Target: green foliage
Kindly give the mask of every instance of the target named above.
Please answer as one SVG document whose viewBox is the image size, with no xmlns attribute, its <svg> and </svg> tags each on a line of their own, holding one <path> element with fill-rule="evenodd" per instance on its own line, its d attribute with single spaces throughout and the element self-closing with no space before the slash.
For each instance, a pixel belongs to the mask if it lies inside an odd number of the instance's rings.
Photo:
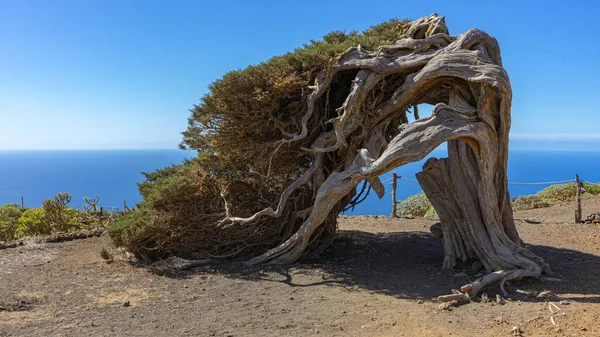
<svg viewBox="0 0 600 337">
<path fill-rule="evenodd" d="M 67 232 L 71 230 L 78 229 L 81 227 L 81 218 L 79 213 L 68 206 L 71 200 L 71 197 L 69 193 L 65 192 L 66 193 L 60 193 L 55 197 L 47 199 L 43 201 L 44 218 L 43 221 L 45 226 L 58 231 Z"/>
<path fill-rule="evenodd" d="M 436 216 L 437 214 L 425 194 L 422 192 L 418 194 L 411 196 L 405 200 L 401 201 L 397 204 L 397 214 L 404 216 L 413 217 Z"/>
<path fill-rule="evenodd" d="M 103 216 L 96 212 L 91 212 L 96 207 L 99 197 L 92 199 L 86 198 L 90 207 L 90 212 L 82 212 L 67 206 L 71 200 L 71 196 L 67 192 L 59 194 L 55 197 L 44 200 L 42 207 L 38 208 L 23 210 L 16 204 L 12 204 L 0 206 L 0 241 L 6 241 L 15 240 L 25 236 L 48 235 L 58 231 L 67 232 L 76 230 L 103 227 L 110 223 L 114 222 L 116 217 L 113 213 Z"/>
<path fill-rule="evenodd" d="M 18 228 L 16 238 L 27 236 L 48 235 L 58 231 L 64 231 L 66 232 L 76 230 L 82 228 L 81 219 L 81 212 L 71 208 L 62 208 L 59 215 L 55 214 L 49 214 L 49 212 L 56 212 L 56 210 L 51 207 L 42 206 L 41 208 L 29 209 L 24 212 L 18 221 Z M 61 220 L 56 221 L 57 217 Z"/>
<path fill-rule="evenodd" d="M 556 184 L 547 187 L 537 193 L 532 195 L 520 196 L 511 200 L 513 209 L 516 210 L 523 210 L 550 207 L 557 204 L 574 201 L 576 196 L 576 184 L 572 182 L 565 184 Z M 600 184 L 587 183 L 583 183 L 584 192 L 583 197 L 590 195 L 600 195 Z"/>
<path fill-rule="evenodd" d="M 541 208 L 549 207 L 552 205 L 548 201 L 544 200 L 540 195 L 535 194 L 533 195 L 520 196 L 517 198 L 512 198 L 511 203 L 512 201 L 512 206 L 513 210 L 523 210 Z"/>
<path fill-rule="evenodd" d="M 592 195 L 600 195 L 600 183 L 595 183 L 597 184 L 591 183 L 584 183 L 583 185 L 585 192 L 586 193 Z"/>
<path fill-rule="evenodd" d="M 37 208 L 33 209 L 29 209 L 25 211 L 18 221 L 18 233 L 17 237 L 28 236 L 43 235 L 47 235 L 52 233 L 52 229 L 45 220 L 45 212 L 43 208 Z"/>
<path fill-rule="evenodd" d="M 427 211 L 425 215 L 427 217 L 437 217 L 438 215 L 434 207 L 432 205 Z"/>
<path fill-rule="evenodd" d="M 7 204 L 9 205 L 0 206 L 0 241 L 7 241 L 14 240 L 17 235 L 18 225 L 18 221 L 21 216 L 23 212 L 17 204 Z"/>
<path fill-rule="evenodd" d="M 538 192 L 537 195 L 541 197 L 545 201 L 552 205 L 563 202 L 572 201 L 575 199 L 576 193 L 576 187 L 575 183 L 570 182 L 566 184 L 558 184 L 549 186 Z"/>
</svg>

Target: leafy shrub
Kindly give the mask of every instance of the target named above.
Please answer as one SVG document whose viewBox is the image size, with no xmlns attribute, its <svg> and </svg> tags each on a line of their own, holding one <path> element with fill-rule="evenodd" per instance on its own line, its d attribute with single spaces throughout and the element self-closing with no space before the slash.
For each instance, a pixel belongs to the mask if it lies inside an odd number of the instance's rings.
<svg viewBox="0 0 600 337">
<path fill-rule="evenodd" d="M 539 196 L 552 205 L 559 203 L 564 202 L 574 201 L 577 193 L 576 184 L 572 182 L 565 184 L 558 184 L 547 187 L 537 193 Z M 600 194 L 600 184 L 583 183 L 583 187 L 586 194 L 591 195 L 596 195 Z"/>
<path fill-rule="evenodd" d="M 597 184 L 591 183 L 584 183 L 583 186 L 586 192 L 587 193 L 593 195 L 599 195 L 600 193 L 600 183 L 595 183 Z"/>
<path fill-rule="evenodd" d="M 436 214 L 435 210 L 424 193 L 423 192 L 412 196 L 402 201 L 397 204 L 397 214 L 403 216 L 418 217 L 431 216 L 435 216 Z"/>
<path fill-rule="evenodd" d="M 512 201 L 512 206 L 514 210 L 526 210 L 530 209 L 543 208 L 552 206 L 548 201 L 544 200 L 540 195 L 535 194 L 533 195 L 520 196 L 517 198 L 512 198 L 511 203 Z"/>
<path fill-rule="evenodd" d="M 427 211 L 425 215 L 425 216 L 430 217 L 437 217 L 438 215 L 434 207 L 432 205 Z"/>
<path fill-rule="evenodd" d="M 23 212 L 17 204 L 7 204 L 9 205 L 0 206 L 0 241 L 8 241 L 13 240 L 17 238 L 18 221 L 21 216 Z"/>
<path fill-rule="evenodd" d="M 537 193 L 543 200 L 553 205 L 558 203 L 575 200 L 576 192 L 576 187 L 575 183 L 570 182 L 566 184 L 558 184 L 549 186 L 545 188 Z"/>
<path fill-rule="evenodd" d="M 45 220 L 45 212 L 43 208 L 27 209 L 18 220 L 18 237 L 26 236 L 43 235 L 47 235 L 51 233 L 52 229 Z"/>
</svg>

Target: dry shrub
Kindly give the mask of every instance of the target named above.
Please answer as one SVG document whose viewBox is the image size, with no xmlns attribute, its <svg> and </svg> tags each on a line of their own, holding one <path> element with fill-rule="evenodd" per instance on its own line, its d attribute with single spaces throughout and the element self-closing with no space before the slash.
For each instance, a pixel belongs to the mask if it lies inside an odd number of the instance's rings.
<svg viewBox="0 0 600 337">
<path fill-rule="evenodd" d="M 552 205 L 548 201 L 544 200 L 541 196 L 537 195 L 527 195 L 525 196 L 521 196 L 512 199 L 512 206 L 514 210 L 524 210 L 549 207 Z"/>
</svg>

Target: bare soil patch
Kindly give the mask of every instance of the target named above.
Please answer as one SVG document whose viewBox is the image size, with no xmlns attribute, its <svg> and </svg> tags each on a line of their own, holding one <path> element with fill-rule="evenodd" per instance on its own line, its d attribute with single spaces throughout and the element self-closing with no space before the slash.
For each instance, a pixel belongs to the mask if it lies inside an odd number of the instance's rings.
<svg viewBox="0 0 600 337">
<path fill-rule="evenodd" d="M 448 310 L 441 310 L 435 298 L 474 279 L 477 272 L 469 266 L 453 270 L 441 270 L 443 252 L 440 240 L 429 233 L 429 227 L 436 219 L 394 219 L 383 217 L 341 217 L 340 234 L 320 259 L 288 266 L 272 266 L 243 269 L 235 265 L 203 268 L 190 272 L 169 272 L 139 266 L 125 259 L 107 263 L 100 256 L 100 250 L 108 244 L 105 236 L 60 243 L 33 243 L 0 251 L 0 336 L 42 335 L 145 336 L 151 335 L 236 336 L 303 336 L 307 335 L 394 336 L 503 336 L 520 335 L 599 336 L 600 330 L 600 226 L 573 223 L 573 205 L 563 205 L 548 208 L 516 212 L 517 226 L 522 238 L 534 252 L 547 260 L 562 282 L 522 281 L 509 283 L 505 288 L 511 295 L 501 303 L 496 302 L 497 288 L 487 291 L 488 303 L 480 300 Z M 600 197 L 583 200 L 584 216 L 600 209 Z M 553 293 L 537 295 L 547 290 Z"/>
</svg>

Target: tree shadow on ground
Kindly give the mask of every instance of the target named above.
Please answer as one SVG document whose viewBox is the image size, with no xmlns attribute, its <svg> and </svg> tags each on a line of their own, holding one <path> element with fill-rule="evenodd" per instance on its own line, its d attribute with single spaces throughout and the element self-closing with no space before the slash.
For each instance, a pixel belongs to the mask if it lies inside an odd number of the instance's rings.
<svg viewBox="0 0 600 337">
<path fill-rule="evenodd" d="M 243 269 L 239 264 L 219 266 L 218 270 L 210 267 L 198 270 L 205 272 L 217 271 L 229 277 L 240 278 L 248 280 L 280 282 L 293 287 L 306 287 L 324 285 L 344 286 L 350 289 L 365 290 L 406 299 L 431 299 L 443 294 L 449 294 L 451 289 L 458 289 L 463 285 L 476 279 L 481 271 L 473 270 L 469 265 L 452 270 L 442 270 L 443 252 L 441 241 L 430 233 L 420 232 L 396 232 L 375 234 L 361 231 L 342 231 L 330 246 L 319 258 L 307 262 L 284 266 L 261 266 Z M 573 250 L 544 246 L 530 245 L 529 248 L 548 262 L 562 282 L 550 282 L 529 279 L 508 282 L 505 286 L 512 300 L 531 301 L 545 301 L 549 298 L 538 298 L 534 295 L 544 290 L 551 290 L 560 294 L 587 295 L 586 298 L 566 296 L 560 298 L 583 302 L 600 303 L 600 256 Z M 320 273 L 322 280 L 315 281 L 315 277 L 308 278 L 297 275 Z M 490 298 L 500 293 L 499 289 L 492 288 L 487 291 Z M 517 293 L 517 289 L 532 292 L 533 294 Z"/>
</svg>

